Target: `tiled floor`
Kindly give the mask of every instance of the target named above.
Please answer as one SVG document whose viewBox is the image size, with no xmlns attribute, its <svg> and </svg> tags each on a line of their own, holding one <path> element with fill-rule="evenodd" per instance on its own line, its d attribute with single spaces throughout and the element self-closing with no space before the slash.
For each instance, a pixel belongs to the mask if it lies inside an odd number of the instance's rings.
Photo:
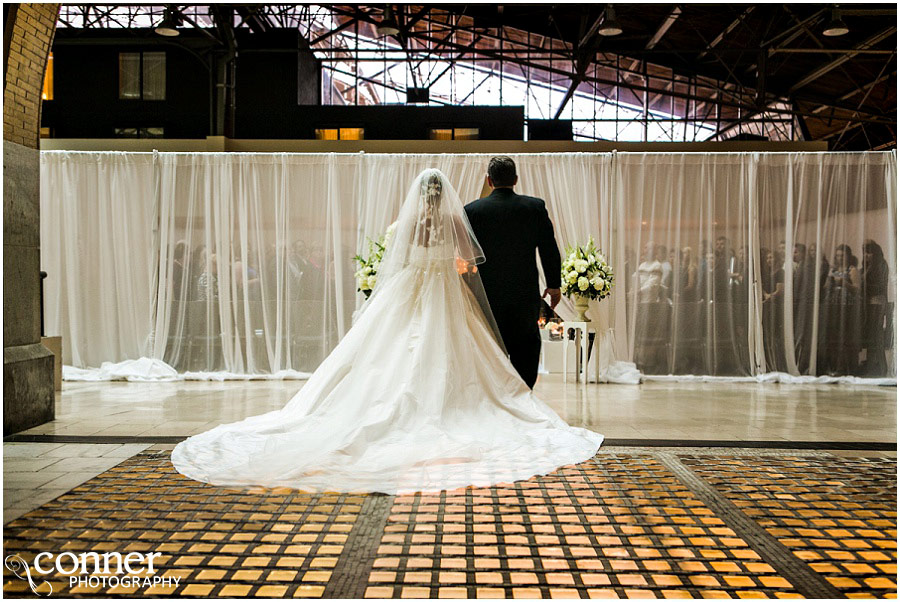
<svg viewBox="0 0 900 602">
<path fill-rule="evenodd" d="M 140 594 L 204 597 L 687 597 L 891 597 L 896 595 L 896 452 L 871 450 L 866 444 L 896 442 L 896 389 L 892 387 L 726 383 L 647 383 L 639 386 L 574 384 L 543 375 L 535 391 L 572 424 L 591 428 L 630 447 L 603 447 L 595 460 L 517 484 L 416 496 L 349 495 L 227 491 L 191 481 L 174 472 L 167 457 L 172 444 L 153 444 L 163 438 L 179 438 L 284 405 L 304 384 L 296 381 L 149 383 L 66 383 L 57 400 L 57 420 L 17 435 L 53 442 L 4 442 L 4 553 L 20 552 L 25 559 L 42 550 L 162 551 L 164 575 L 181 577 L 178 587 L 141 589 Z M 69 588 L 59 575 L 51 579 L 56 596 L 128 595 L 136 591 L 122 586 Z M 31 594 L 28 585 L 6 571 L 5 596 Z M 812 450 L 749 449 L 754 445 L 791 447 L 799 441 Z M 658 447 L 661 440 L 678 440 L 691 448 Z"/>
<path fill-rule="evenodd" d="M 4 443 L 3 450 L 4 489 L 3 493 L 4 523 L 32 510 L 113 467 L 129 457 L 147 448 L 149 444 L 71 444 L 49 443 Z"/>
<path fill-rule="evenodd" d="M 889 458 L 841 457 L 826 453 L 749 452 L 738 450 L 606 448 L 590 461 L 514 484 L 406 496 L 310 494 L 288 491 L 234 491 L 194 482 L 173 471 L 166 451 L 146 450 L 5 526 L 5 554 L 16 553 L 29 562 L 40 551 L 159 551 L 158 575 L 179 578 L 177 586 L 142 588 L 100 584 L 72 586 L 61 573 L 46 576 L 56 596 L 167 595 L 200 597 L 687 598 L 896 597 L 896 462 Z M 27 583 L 6 572 L 5 596 L 30 594 Z"/>
</svg>

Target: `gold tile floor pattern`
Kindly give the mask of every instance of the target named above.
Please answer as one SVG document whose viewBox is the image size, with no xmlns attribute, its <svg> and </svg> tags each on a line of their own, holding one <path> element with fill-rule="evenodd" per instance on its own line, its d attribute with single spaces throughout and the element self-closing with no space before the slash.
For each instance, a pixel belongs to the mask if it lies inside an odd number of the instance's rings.
<svg viewBox="0 0 900 602">
<path fill-rule="evenodd" d="M 181 577 L 177 588 L 71 587 L 62 575 L 49 576 L 55 596 L 316 597 L 343 595 L 407 598 L 802 598 L 803 585 L 775 570 L 756 540 L 737 534 L 727 515 L 718 515 L 652 452 L 642 448 L 606 448 L 590 461 L 523 482 L 429 494 L 384 497 L 382 523 L 367 514 L 375 495 L 309 494 L 287 490 L 234 491 L 194 482 L 173 471 L 168 452 L 144 451 L 5 525 L 3 555 L 16 553 L 28 560 L 41 551 L 160 551 L 158 575 Z M 783 551 L 803 561 L 821 580 L 848 597 L 896 597 L 896 460 L 883 457 L 843 457 L 826 453 L 740 453 L 679 450 L 670 453 L 784 546 Z M 6 597 L 32 596 L 27 584 L 6 570 L 3 589 Z"/>
<path fill-rule="evenodd" d="M 794 456 L 758 458 L 734 457 L 709 462 L 704 456 L 682 456 L 681 460 L 734 503 L 842 593 L 850 597 L 885 596 L 896 593 L 897 554 L 895 461 L 880 458 L 845 458 L 839 463 L 827 458 Z"/>
</svg>

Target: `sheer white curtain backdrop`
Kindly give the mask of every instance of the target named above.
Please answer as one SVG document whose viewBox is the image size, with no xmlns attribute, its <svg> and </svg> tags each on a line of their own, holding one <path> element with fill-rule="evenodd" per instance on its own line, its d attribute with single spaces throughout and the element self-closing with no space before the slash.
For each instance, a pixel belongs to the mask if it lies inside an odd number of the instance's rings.
<svg viewBox="0 0 900 602">
<path fill-rule="evenodd" d="M 787 382 L 858 382 L 861 376 L 872 382 L 893 383 L 896 376 L 893 339 L 896 293 L 896 153 L 704 153 L 686 154 L 618 153 L 613 163 L 615 188 L 612 214 L 619 227 L 614 257 L 626 263 L 618 271 L 625 296 L 627 354 L 647 378 L 718 378 Z"/>
<path fill-rule="evenodd" d="M 45 151 L 42 156 L 42 267 L 50 275 L 45 282 L 46 332 L 62 335 L 67 378 L 183 379 L 188 378 L 302 378 L 317 367 L 351 325 L 352 312 L 364 302 L 356 287 L 352 257 L 393 223 L 410 181 L 425 167 L 441 168 L 466 202 L 480 196 L 489 154 L 112 153 Z M 635 361 L 648 378 L 718 378 L 856 383 L 858 375 L 895 382 L 893 326 L 896 283 L 896 154 L 880 153 L 558 153 L 512 155 L 519 167 L 519 193 L 545 198 L 561 248 L 593 237 L 617 270 L 614 294 L 588 311 L 599 331 L 613 330 L 616 358 Z M 789 261 L 798 242 L 811 257 L 817 247 L 822 275 L 815 281 L 811 261 Z M 566 319 L 575 315 L 566 299 L 557 310 Z M 835 261 L 836 248 L 850 247 L 846 260 Z"/>
<path fill-rule="evenodd" d="M 99 366 L 104 362 L 139 358 L 148 353 L 148 342 L 152 329 L 152 311 L 155 304 L 156 227 L 157 215 L 155 184 L 157 173 L 153 155 L 129 153 L 91 153 L 59 151 L 41 154 L 41 249 L 42 269 L 48 273 L 44 285 L 45 332 L 52 335 L 64 335 L 64 363 L 80 367 Z"/>
</svg>

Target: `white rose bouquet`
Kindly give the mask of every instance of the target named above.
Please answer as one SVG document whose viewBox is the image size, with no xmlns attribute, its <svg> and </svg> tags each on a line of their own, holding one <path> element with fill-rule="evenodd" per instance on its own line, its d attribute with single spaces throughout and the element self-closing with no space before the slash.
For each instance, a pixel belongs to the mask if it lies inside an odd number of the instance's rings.
<svg viewBox="0 0 900 602">
<path fill-rule="evenodd" d="M 596 248 L 592 236 L 586 245 L 566 248 L 566 257 L 562 264 L 561 274 L 564 294 L 571 296 L 579 296 L 589 299 L 600 300 L 610 295 L 614 282 L 614 275 L 612 267 L 608 265 L 605 256 Z"/>
<path fill-rule="evenodd" d="M 368 300 L 374 288 L 377 280 L 377 273 L 387 247 L 396 227 L 396 222 L 389 226 L 385 234 L 377 240 L 368 239 L 368 257 L 363 257 L 360 253 L 353 258 L 360 266 L 355 273 L 358 285 L 358 291 L 363 292 Z"/>
</svg>

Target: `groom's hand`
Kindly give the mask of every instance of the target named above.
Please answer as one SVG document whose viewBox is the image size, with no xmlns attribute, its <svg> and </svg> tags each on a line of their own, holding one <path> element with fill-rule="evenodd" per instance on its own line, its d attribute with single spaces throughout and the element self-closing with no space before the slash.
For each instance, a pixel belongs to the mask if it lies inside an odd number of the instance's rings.
<svg viewBox="0 0 900 602">
<path fill-rule="evenodd" d="M 553 289 L 546 288 L 541 298 L 548 296 L 549 294 L 550 300 L 550 308 L 553 309 L 557 306 L 561 299 L 561 292 L 559 288 Z"/>
</svg>

